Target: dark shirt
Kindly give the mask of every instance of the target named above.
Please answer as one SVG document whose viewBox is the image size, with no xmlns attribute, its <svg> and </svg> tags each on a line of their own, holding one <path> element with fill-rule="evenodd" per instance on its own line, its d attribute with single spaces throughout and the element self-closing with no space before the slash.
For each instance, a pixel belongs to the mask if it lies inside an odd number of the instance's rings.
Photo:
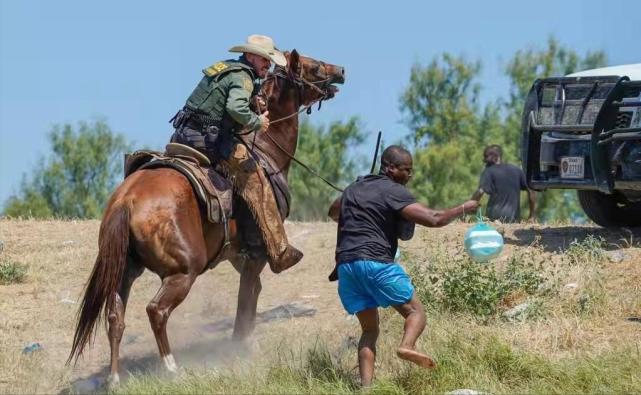
<svg viewBox="0 0 641 395">
<path fill-rule="evenodd" d="M 359 178 L 348 186 L 342 194 L 337 238 L 336 257 L 337 264 L 358 260 L 371 260 L 388 263 L 393 263 L 397 245 L 397 240 L 401 235 L 402 226 L 405 221 L 401 215 L 401 210 L 408 205 L 417 202 L 412 194 L 402 185 L 383 175 L 369 175 Z"/>
<path fill-rule="evenodd" d="M 510 164 L 496 164 L 485 168 L 480 178 L 480 187 L 484 193 L 489 194 L 486 216 L 492 220 L 499 220 L 503 222 L 518 222 L 520 219 L 520 190 L 527 190 L 527 185 L 524 173 L 520 168 Z"/>
</svg>

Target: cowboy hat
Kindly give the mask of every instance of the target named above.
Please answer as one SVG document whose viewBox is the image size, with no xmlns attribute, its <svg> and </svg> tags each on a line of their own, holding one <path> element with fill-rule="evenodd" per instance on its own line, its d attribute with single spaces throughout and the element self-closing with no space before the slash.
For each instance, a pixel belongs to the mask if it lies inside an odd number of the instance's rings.
<svg viewBox="0 0 641 395">
<path fill-rule="evenodd" d="M 283 67 L 287 66 L 287 61 L 285 57 L 274 45 L 273 39 L 267 36 L 254 34 L 249 36 L 245 44 L 235 46 L 228 50 L 229 52 L 250 53 L 258 55 L 271 60 L 277 65 Z"/>
</svg>

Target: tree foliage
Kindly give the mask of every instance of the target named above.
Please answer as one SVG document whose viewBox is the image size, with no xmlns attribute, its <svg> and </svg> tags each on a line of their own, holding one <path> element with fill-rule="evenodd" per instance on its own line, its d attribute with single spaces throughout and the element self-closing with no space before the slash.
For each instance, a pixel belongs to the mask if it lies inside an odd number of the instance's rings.
<svg viewBox="0 0 641 395">
<path fill-rule="evenodd" d="M 333 122 L 326 128 L 319 126 L 314 126 L 306 119 L 300 124 L 298 148 L 296 154 L 297 158 L 334 184 L 342 187 L 351 182 L 362 168 L 363 160 L 353 153 L 355 146 L 362 143 L 365 137 L 357 118 L 352 118 L 345 122 Z M 323 220 L 327 218 L 327 211 L 330 204 L 339 194 L 318 178 L 313 176 L 298 164 L 293 163 L 289 174 L 289 184 L 292 197 L 292 207 L 290 218 L 296 220 Z"/>
<path fill-rule="evenodd" d="M 19 194 L 8 198 L 3 215 L 42 218 L 52 217 L 61 218 L 95 218 L 99 217 L 110 194 L 117 183 L 122 177 L 122 162 L 123 154 L 129 147 L 122 135 L 114 133 L 103 120 L 92 123 L 80 122 L 76 130 L 69 124 L 54 126 L 49 135 L 52 152 L 48 158 L 42 158 L 29 179 L 24 175 Z"/>
<path fill-rule="evenodd" d="M 497 143 L 503 147 L 505 161 L 517 164 L 520 158 L 521 118 L 525 99 L 535 79 L 554 76 L 561 76 L 578 70 L 603 66 L 607 59 L 602 51 L 590 52 L 581 57 L 574 51 L 559 44 L 557 40 L 550 38 L 545 49 L 533 48 L 516 52 L 507 65 L 505 72 L 510 81 L 510 89 L 505 98 L 480 106 L 481 85 L 477 82 L 482 66 L 480 62 L 445 54 L 425 65 L 416 64 L 412 67 L 409 84 L 400 99 L 400 106 L 411 132 L 407 139 L 414 145 L 415 176 L 411 186 L 417 196 L 435 207 L 448 206 L 469 198 L 478 185 L 478 179 L 483 167 L 481 157 L 484 146 Z M 553 190 L 538 195 L 539 220 L 563 220 L 581 214 L 574 192 Z"/>
<path fill-rule="evenodd" d="M 413 64 L 410 75 L 410 84 L 401 97 L 401 107 L 407 115 L 408 124 L 413 132 L 411 138 L 414 144 L 418 146 L 428 143 L 443 144 L 456 139 L 474 134 L 475 128 L 478 97 L 481 88 L 474 80 L 480 69 L 480 62 L 466 62 L 464 58 L 456 58 L 449 54 L 444 54 L 441 61 L 434 59 L 427 67 L 423 67 L 419 64 Z"/>
</svg>

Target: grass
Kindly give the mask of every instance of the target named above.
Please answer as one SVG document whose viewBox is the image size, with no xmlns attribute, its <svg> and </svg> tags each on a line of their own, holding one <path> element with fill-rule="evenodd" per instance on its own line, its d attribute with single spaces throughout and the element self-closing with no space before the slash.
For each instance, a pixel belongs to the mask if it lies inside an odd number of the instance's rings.
<svg viewBox="0 0 641 395">
<path fill-rule="evenodd" d="M 517 350 L 494 335 L 481 331 L 449 330 L 439 325 L 436 335 L 431 337 L 432 350 L 440 365 L 433 371 L 425 371 L 401 362 L 393 357 L 393 344 L 383 342 L 379 350 L 376 383 L 366 393 L 384 394 L 445 393 L 462 387 L 493 393 L 638 393 L 641 389 L 641 373 L 638 368 L 641 363 L 641 355 L 637 347 L 629 347 L 592 356 L 579 356 L 554 361 L 536 354 Z M 198 372 L 186 371 L 172 381 L 148 376 L 135 376 L 114 394 L 158 394 L 165 393 L 188 394 L 213 393 L 271 393 L 284 394 L 351 393 L 358 392 L 356 372 L 350 369 L 350 361 L 343 359 L 337 360 L 331 357 L 331 352 L 324 343 L 316 343 L 313 348 L 297 353 L 290 352 L 288 359 L 278 358 L 270 362 L 271 367 L 265 370 L 257 366 L 232 367 L 221 371 Z M 354 349 L 351 363 L 355 357 Z"/>
<path fill-rule="evenodd" d="M 452 253 L 438 244 L 419 259 L 409 253 L 403 256 L 420 298 L 427 307 L 429 318 L 428 328 L 419 345 L 436 358 L 439 367 L 433 371 L 421 370 L 396 358 L 394 351 L 402 331 L 402 322 L 395 312 L 386 309 L 381 315 L 382 328 L 377 357 L 377 375 L 374 386 L 363 392 L 374 394 L 446 393 L 457 389 L 468 388 L 490 393 L 547 393 L 556 394 L 579 393 L 641 393 L 641 353 L 638 342 L 608 340 L 610 344 L 600 348 L 597 332 L 606 328 L 622 291 L 608 288 L 609 277 L 605 267 L 605 240 L 589 236 L 583 240 L 571 242 L 567 249 L 551 255 L 536 245 L 514 250 L 494 265 L 479 265 L 461 253 Z M 203 393 L 351 393 L 359 391 L 356 364 L 356 347 L 343 351 L 329 339 L 317 340 L 306 349 L 304 339 L 296 352 L 281 344 L 277 358 L 266 363 L 268 370 L 258 364 L 216 372 L 186 373 L 174 381 L 137 376 L 115 392 L 121 394 L 173 393 L 188 394 Z M 528 303 L 528 307 L 517 322 L 506 321 L 502 313 L 520 303 Z M 569 283 L 577 287 L 565 287 Z"/>
<path fill-rule="evenodd" d="M 506 247 L 501 257 L 486 265 L 472 264 L 459 246 L 468 224 L 452 224 L 442 229 L 418 229 L 413 241 L 401 244 L 402 258 L 428 311 L 428 326 L 418 346 L 436 358 L 439 365 L 435 371 L 425 371 L 397 358 L 394 352 L 401 338 L 403 319 L 391 309 L 381 311 L 381 328 L 374 386 L 364 393 L 446 393 L 463 387 L 491 393 L 641 393 L 639 324 L 626 318 L 641 316 L 641 249 L 636 232 L 621 243 L 620 236 L 595 228 L 506 225 Z M 234 314 L 239 276 L 228 264 L 208 273 L 198 280 L 188 298 L 172 315 L 169 335 L 178 364 L 191 367 L 173 378 L 137 373 L 126 380 L 126 371 L 140 371 L 148 360 L 156 361 L 156 348 L 144 308 L 157 291 L 158 279 L 147 273 L 135 284 L 128 308 L 125 337 L 136 336 L 137 341 L 121 346 L 123 386 L 114 393 L 154 394 L 169 393 L 359 393 L 356 347 L 352 337 L 359 335 L 358 321 L 346 318 L 336 297 L 336 284 L 325 281 L 330 270 L 336 233 L 334 224 L 288 224 L 290 233 L 306 252 L 306 260 L 298 271 L 276 276 L 265 273 L 258 311 L 303 298 L 319 310 L 316 316 L 258 324 L 251 343 L 255 351 L 248 360 L 224 350 L 230 331 L 213 334 L 202 331 L 202 340 L 194 329 Z M 77 301 L 95 258 L 99 221 L 31 221 L 5 220 L 0 223 L 0 239 L 7 242 L 0 261 L 29 269 L 22 282 L 0 287 L 0 393 L 60 393 L 73 386 L 73 381 L 100 372 L 96 378 L 105 379 L 109 361 L 109 346 L 103 330 L 96 337 L 96 343 L 74 370 L 62 364 L 69 351 L 77 305 L 67 301 Z M 528 307 L 517 319 L 507 320 L 503 313 L 526 302 Z M 616 264 L 607 259 L 607 250 L 622 249 L 628 258 Z M 29 355 L 21 354 L 24 346 L 37 340 L 44 349 Z"/>
</svg>

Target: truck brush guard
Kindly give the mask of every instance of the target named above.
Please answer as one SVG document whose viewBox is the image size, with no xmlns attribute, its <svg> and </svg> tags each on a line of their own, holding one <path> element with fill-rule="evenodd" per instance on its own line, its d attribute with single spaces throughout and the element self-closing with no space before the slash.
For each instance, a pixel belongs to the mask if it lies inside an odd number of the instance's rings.
<svg viewBox="0 0 641 395">
<path fill-rule="evenodd" d="M 523 168 L 531 188 L 539 190 L 550 188 L 566 188 L 584 190 L 596 190 L 611 195 L 615 189 L 630 190 L 641 190 L 641 164 L 637 157 L 638 153 L 630 154 L 630 144 L 638 146 L 641 142 L 641 110 L 636 109 L 641 106 L 641 81 L 630 81 L 628 77 L 606 76 L 602 77 L 565 77 L 540 79 L 535 82 L 527 97 L 522 118 L 522 153 Z M 634 163 L 627 167 L 620 163 Z"/>
</svg>

